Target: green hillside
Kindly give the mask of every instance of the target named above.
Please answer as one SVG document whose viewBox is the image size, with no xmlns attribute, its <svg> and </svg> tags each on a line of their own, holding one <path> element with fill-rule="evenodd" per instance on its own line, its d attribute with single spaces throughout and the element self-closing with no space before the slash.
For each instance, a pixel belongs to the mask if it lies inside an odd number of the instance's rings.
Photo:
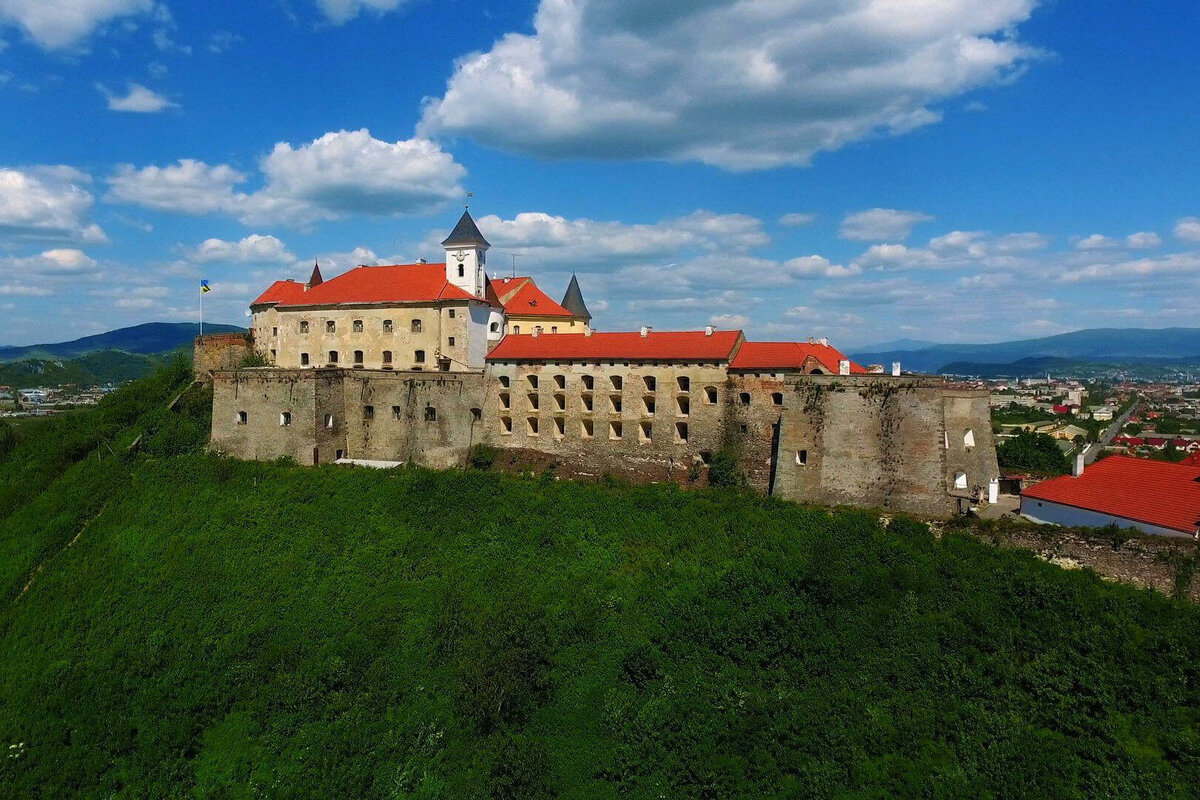
<svg viewBox="0 0 1200 800">
<path fill-rule="evenodd" d="M 56 429 L 38 426 L 0 452 L 0 486 L 27 479 L 28 491 L 0 495 L 0 781 L 6 796 L 507 798 L 964 797 L 1186 798 L 1200 785 L 1200 609 L 954 535 L 935 540 L 923 525 L 900 519 L 884 530 L 872 514 L 809 509 L 737 492 L 575 483 L 474 471 L 368 470 L 233 462 L 201 454 L 207 397 L 194 389 L 173 412 L 162 404 L 188 382 L 185 366 L 128 388 Z M 142 433 L 137 453 L 123 449 Z"/>
<path fill-rule="evenodd" d="M 112 350 L 105 350 L 70 359 L 29 359 L 0 364 L 0 384 L 23 388 L 46 386 L 60 386 L 68 384 L 84 388 L 122 383 L 151 375 L 170 361 L 170 355 L 149 355 Z"/>
</svg>

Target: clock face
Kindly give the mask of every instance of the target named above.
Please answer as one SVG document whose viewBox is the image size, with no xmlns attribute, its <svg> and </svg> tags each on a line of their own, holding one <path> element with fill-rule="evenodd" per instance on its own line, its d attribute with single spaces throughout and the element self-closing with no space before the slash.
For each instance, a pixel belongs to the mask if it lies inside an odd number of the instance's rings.
<svg viewBox="0 0 1200 800">
<path fill-rule="evenodd" d="M 461 250 L 454 252 L 454 255 L 457 261 L 461 262 L 465 260 L 467 253 L 468 252 Z"/>
</svg>

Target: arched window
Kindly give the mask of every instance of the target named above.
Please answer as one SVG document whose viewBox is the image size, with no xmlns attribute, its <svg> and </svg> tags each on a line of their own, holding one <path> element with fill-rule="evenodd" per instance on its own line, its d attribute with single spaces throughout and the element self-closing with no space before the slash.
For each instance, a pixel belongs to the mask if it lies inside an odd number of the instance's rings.
<svg viewBox="0 0 1200 800">
<path fill-rule="evenodd" d="M 499 322 L 494 321 L 490 323 L 489 328 L 490 332 L 494 333 L 499 331 Z"/>
<path fill-rule="evenodd" d="M 964 436 L 964 446 L 969 448 L 975 446 L 975 439 L 974 434 L 972 429 L 966 429 Z"/>
</svg>

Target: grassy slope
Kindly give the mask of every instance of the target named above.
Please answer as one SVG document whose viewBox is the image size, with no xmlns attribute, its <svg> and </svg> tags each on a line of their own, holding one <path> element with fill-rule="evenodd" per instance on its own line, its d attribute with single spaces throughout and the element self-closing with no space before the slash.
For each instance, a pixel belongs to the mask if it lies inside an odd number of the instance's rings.
<svg viewBox="0 0 1200 800">
<path fill-rule="evenodd" d="M 465 473 L 294 468 L 184 455 L 133 459 L 77 544 L 52 557 L 28 594 L 0 608 L 0 745 L 25 741 L 24 756 L 0 760 L 0 783 L 17 795 L 78 796 L 266 796 L 528 797 L 918 796 L 1188 797 L 1200 780 L 1200 612 L 1195 608 L 954 536 L 939 542 L 903 520 L 885 533 L 869 515 L 817 511 L 734 493 L 683 493 L 668 487 L 620 488 Z M 0 543 L 19 542 L 47 512 L 75 510 L 92 476 L 71 475 L 0 524 Z M 161 431 L 149 437 L 151 453 L 179 450 Z M 24 581 L 8 571 L 4 590 Z"/>
</svg>

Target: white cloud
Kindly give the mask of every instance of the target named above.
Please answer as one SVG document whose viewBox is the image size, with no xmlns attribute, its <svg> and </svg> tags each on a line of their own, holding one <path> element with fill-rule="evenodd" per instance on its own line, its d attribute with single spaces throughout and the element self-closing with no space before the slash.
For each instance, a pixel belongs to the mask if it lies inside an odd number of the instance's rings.
<svg viewBox="0 0 1200 800">
<path fill-rule="evenodd" d="M 1109 249 L 1117 247 L 1118 243 L 1115 239 L 1099 234 L 1093 234 L 1076 242 L 1075 247 L 1080 250 L 1094 250 Z"/>
<path fill-rule="evenodd" d="M 164 167 L 151 166 L 139 169 L 129 164 L 119 165 L 116 172 L 109 180 L 109 191 L 105 199 L 110 201 L 128 203 L 155 210 L 196 214 L 219 212 L 235 213 L 239 205 L 238 195 L 234 193 L 234 187 L 246 181 L 247 176 L 227 165 L 210 166 L 202 162 L 190 159 L 182 159 L 175 165 Z"/>
<path fill-rule="evenodd" d="M 816 214 L 810 213 L 788 213 L 779 218 L 779 224 L 786 227 L 805 227 L 814 224 L 817 218 Z"/>
<path fill-rule="evenodd" d="M 1058 278 L 1063 282 L 1074 283 L 1085 281 L 1098 281 L 1130 280 L 1139 282 L 1148 276 L 1178 274 L 1186 276 L 1200 276 L 1200 253 L 1190 252 L 1141 259 L 1096 263 L 1063 271 Z"/>
<path fill-rule="evenodd" d="M 288 251 L 284 243 L 274 236 L 254 234 L 235 242 L 212 238 L 205 240 L 190 253 L 191 260 L 200 263 L 216 262 L 270 264 L 289 264 L 295 262 L 296 257 Z"/>
<path fill-rule="evenodd" d="M 209 53 L 216 54 L 222 54 L 229 51 L 236 45 L 244 41 L 244 37 L 229 31 L 221 30 L 210 35 L 206 48 Z"/>
<path fill-rule="evenodd" d="M 154 0 L 0 0 L 0 22 L 18 26 L 41 47 L 48 50 L 67 48 L 77 44 L 100 26 L 117 18 L 150 12 L 154 7 Z"/>
<path fill-rule="evenodd" d="M 379 14 L 394 10 L 402 4 L 403 0 L 316 0 L 317 5 L 328 18 L 336 24 L 342 24 L 356 17 L 363 11 L 370 11 Z"/>
<path fill-rule="evenodd" d="M 1200 217 L 1185 217 L 1178 220 L 1174 228 L 1174 234 L 1177 239 L 1188 242 L 1200 242 Z"/>
<path fill-rule="evenodd" d="M 34 256 L 0 258 L 0 275 L 10 278 L 27 279 L 34 277 L 50 277 L 58 275 L 70 275 L 89 274 L 95 272 L 97 262 L 78 249 L 63 248 L 48 250 Z"/>
<path fill-rule="evenodd" d="M 709 318 L 709 324 L 727 330 L 744 328 L 750 324 L 750 320 L 746 315 L 723 314 L 718 315 L 714 315 Z"/>
<path fill-rule="evenodd" d="M 860 274 L 861 268 L 857 265 L 844 266 L 832 263 L 826 257 L 816 255 L 788 259 L 782 265 L 783 271 L 788 275 L 799 278 L 811 278 L 815 277 L 834 278 L 843 278 Z"/>
<path fill-rule="evenodd" d="M 22 169 L 0 168 L 0 239 L 39 241 L 65 241 L 104 242 L 107 238 L 99 226 L 88 221 L 95 199 L 86 188 L 91 182 L 90 177 L 68 166 L 40 166 Z"/>
<path fill-rule="evenodd" d="M 37 287 L 19 284 L 0 284 L 0 295 L 11 296 L 40 297 L 50 296 L 54 293 L 49 289 L 44 287 Z"/>
<path fill-rule="evenodd" d="M 388 216 L 429 212 L 464 194 L 460 182 L 466 171 L 451 155 L 429 140 L 413 139 L 391 143 L 373 138 L 367 130 L 330 132 L 308 144 L 296 147 L 281 142 L 259 163 L 267 185 L 249 194 L 234 191 L 248 176 L 228 165 L 210 165 L 187 158 L 169 167 L 121 165 L 110 180 L 108 199 L 160 210 L 194 214 L 223 213 L 234 215 L 247 224 L 282 224 L 305 226 L 321 220 L 334 220 L 353 214 Z"/>
<path fill-rule="evenodd" d="M 112 111 L 140 113 L 157 113 L 170 108 L 178 108 L 178 104 L 140 84 L 134 83 L 128 83 L 127 94 L 123 97 L 115 94 L 102 84 L 97 83 L 96 88 L 106 97 L 108 109 Z"/>
<path fill-rule="evenodd" d="M 1157 233 L 1151 232 L 1138 232 L 1126 236 L 1126 243 L 1128 247 L 1139 249 L 1146 249 L 1158 247 L 1162 244 L 1162 239 Z"/>
<path fill-rule="evenodd" d="M 940 0 L 934 3 L 859 0 L 837 3 L 765 3 L 758 0 L 716 0 L 648 3 L 643 0 L 541 0 L 534 21 L 535 34 L 507 33 L 488 51 L 459 58 L 443 96 L 427 100 L 418 132 L 469 136 L 486 145 L 551 158 L 569 157 L 698 161 L 736 170 L 807 164 L 814 155 L 878 133 L 901 133 L 939 120 L 939 102 L 1015 75 L 1037 52 L 1016 40 L 1016 26 L 1027 19 L 1038 0 Z"/>
<path fill-rule="evenodd" d="M 838 232 L 843 239 L 880 242 L 887 241 L 901 241 L 908 238 L 913 228 L 920 223 L 930 221 L 934 218 L 922 212 L 879 208 L 875 208 L 846 215 Z"/>
</svg>

